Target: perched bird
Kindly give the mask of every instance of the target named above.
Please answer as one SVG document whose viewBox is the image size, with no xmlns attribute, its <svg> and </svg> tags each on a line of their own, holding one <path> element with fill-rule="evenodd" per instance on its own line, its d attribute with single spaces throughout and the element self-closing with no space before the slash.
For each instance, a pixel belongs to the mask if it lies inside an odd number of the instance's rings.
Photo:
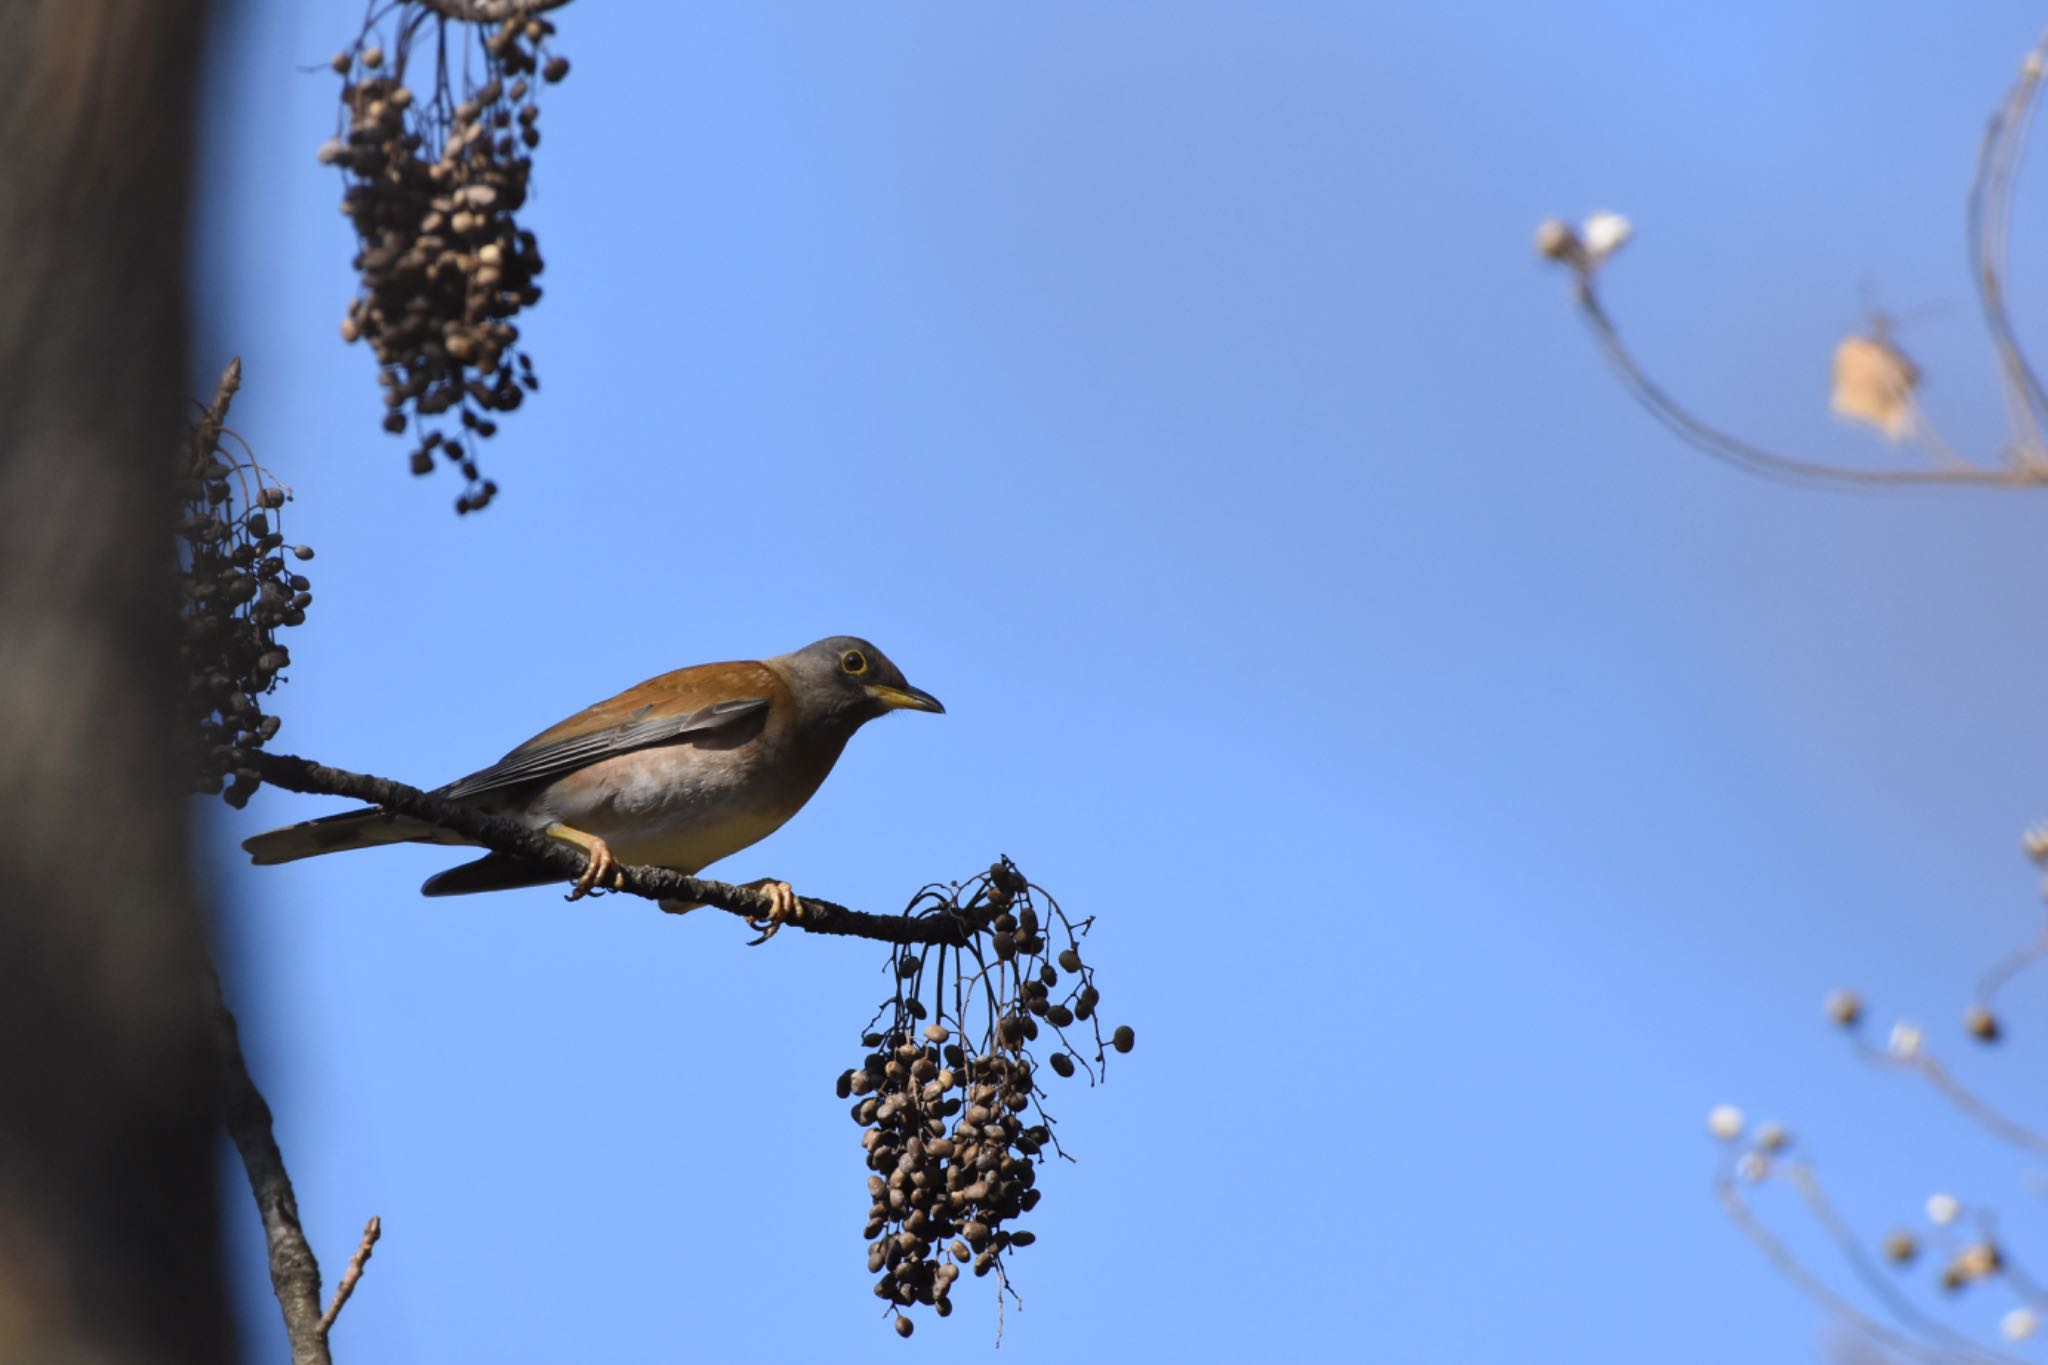
<svg viewBox="0 0 2048 1365">
<path fill-rule="evenodd" d="M 664 674 L 583 710 L 514 749 L 497 763 L 439 789 L 435 794 L 509 817 L 585 851 L 589 862 L 570 895 L 573 900 L 600 885 L 618 885 L 620 864 L 654 864 L 690 875 L 767 836 L 793 816 L 822 784 L 855 730 L 897 708 L 942 713 L 940 701 L 909 684 L 896 666 L 867 641 L 841 635 L 764 661 L 703 664 Z M 397 843 L 471 844 L 470 839 L 422 821 L 372 807 L 271 830 L 243 842 L 256 864 L 275 864 L 326 853 Z M 530 861 L 494 852 L 428 878 L 421 892 L 434 897 L 524 887 L 555 881 L 557 874 Z M 765 922 L 770 933 L 795 909 L 796 897 L 788 883 L 767 879 L 750 885 L 769 894 L 775 907 Z"/>
</svg>

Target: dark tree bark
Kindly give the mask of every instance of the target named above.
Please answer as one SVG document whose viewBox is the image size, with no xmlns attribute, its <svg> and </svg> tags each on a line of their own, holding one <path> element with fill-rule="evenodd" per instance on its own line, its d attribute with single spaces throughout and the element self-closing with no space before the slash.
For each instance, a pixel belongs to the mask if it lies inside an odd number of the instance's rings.
<svg viewBox="0 0 2048 1365">
<path fill-rule="evenodd" d="M 188 805 L 175 740 L 176 665 L 171 551 L 172 463 L 184 416 L 186 207 L 204 4 L 199 0 L 17 0 L 4 6 L 0 52 L 0 824 L 8 849 L 0 864 L 0 1360 L 224 1362 L 233 1356 L 218 1247 L 214 1161 L 216 1091 L 203 924 L 187 866 Z"/>
</svg>

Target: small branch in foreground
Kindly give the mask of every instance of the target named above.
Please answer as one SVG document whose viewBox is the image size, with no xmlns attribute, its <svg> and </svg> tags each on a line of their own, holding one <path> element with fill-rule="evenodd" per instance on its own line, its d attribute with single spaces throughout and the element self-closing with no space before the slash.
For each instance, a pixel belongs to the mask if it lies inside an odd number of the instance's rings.
<svg viewBox="0 0 2048 1365">
<path fill-rule="evenodd" d="M 526 860 L 560 873 L 565 882 L 579 876 L 587 863 L 585 855 L 518 822 L 385 778 L 338 769 L 295 756 L 257 752 L 248 763 L 266 782 L 295 791 L 353 798 L 453 831 L 482 847 Z M 879 942 L 950 947 L 964 946 L 986 923 L 945 913 L 925 915 L 882 915 L 854 910 L 832 902 L 804 897 L 787 923 L 810 933 L 863 938 Z M 654 901 L 672 900 L 711 906 L 752 921 L 765 919 L 774 907 L 770 896 L 746 886 L 688 876 L 669 869 L 640 865 L 622 867 L 623 891 Z"/>
<path fill-rule="evenodd" d="M 301 1226 L 293 1188 L 273 1133 L 271 1111 L 250 1075 L 239 1045 L 237 1026 L 221 992 L 217 974 L 209 964 L 207 974 L 215 1017 L 216 1048 L 223 1123 L 242 1159 L 264 1228 L 273 1290 L 281 1308 L 294 1365 L 331 1365 L 321 1308 L 318 1264 Z"/>
<path fill-rule="evenodd" d="M 319 1320 L 316 1329 L 323 1340 L 329 1335 L 340 1311 L 350 1298 L 372 1254 L 374 1246 L 381 1236 L 381 1218 L 373 1215 L 366 1225 L 362 1239 L 339 1281 L 332 1301 Z"/>
</svg>

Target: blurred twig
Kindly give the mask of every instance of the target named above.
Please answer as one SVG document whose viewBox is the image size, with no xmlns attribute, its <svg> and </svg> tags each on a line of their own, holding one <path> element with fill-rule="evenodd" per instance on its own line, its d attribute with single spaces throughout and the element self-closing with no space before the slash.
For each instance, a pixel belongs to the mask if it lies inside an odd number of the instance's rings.
<svg viewBox="0 0 2048 1365">
<path fill-rule="evenodd" d="M 2017 172 L 2023 158 L 2028 126 L 2039 92 L 2048 45 L 2046 32 L 2022 63 L 2020 76 L 1986 129 L 1968 202 L 1970 262 L 1988 329 L 2000 361 L 2002 386 L 2019 443 L 2012 455 L 2019 464 L 2038 470 L 2048 463 L 2048 447 L 2043 446 L 2042 423 L 2048 412 L 2048 394 L 2022 352 L 2013 332 L 2006 301 L 2011 215 Z"/>
<path fill-rule="evenodd" d="M 1541 225 L 1536 238 L 1542 254 L 1572 271 L 1577 307 L 1629 394 L 1680 439 L 1716 458 L 1760 475 L 1806 484 L 1868 487 L 1954 485 L 1988 487 L 2027 487 L 2048 484 L 2048 445 L 2042 433 L 2048 422 L 2048 393 L 2024 356 L 2013 333 L 2005 295 L 2013 192 L 2048 53 L 2047 32 L 2023 62 L 2020 77 L 1993 117 L 1982 145 L 1968 203 L 1970 260 L 1988 326 L 2000 363 L 2000 376 L 2014 431 L 2014 443 L 1997 461 L 1972 463 L 1956 455 L 1920 414 L 1913 396 L 1920 375 L 1890 343 L 1887 327 L 1880 318 L 1869 336 L 1849 338 L 1837 352 L 1837 411 L 1881 427 L 1895 439 L 1911 435 L 1935 457 L 1933 467 L 1891 469 L 1861 468 L 1785 455 L 1736 436 L 1695 415 L 1653 379 L 1628 348 L 1596 289 L 1599 270 L 1630 236 L 1631 228 L 1618 214 L 1597 214 L 1579 231 L 1555 219 Z M 1844 360 L 1856 362 L 1861 401 L 1844 401 Z"/>
<path fill-rule="evenodd" d="M 1857 1055 L 1870 1064 L 1887 1069 L 1906 1070 L 1918 1073 L 1956 1109 L 1994 1135 L 2014 1146 L 2037 1155 L 2048 1156 L 2048 1135 L 2002 1113 L 1955 1077 L 1949 1070 L 1917 1044 L 1907 1053 L 1877 1047 L 1858 1037 L 1855 1041 Z"/>
<path fill-rule="evenodd" d="M 1577 296 L 1582 314 L 1629 393 L 1659 421 L 1691 445 L 1719 459 L 1758 474 L 1801 483 L 1877 486 L 1958 484 L 2003 487 L 2021 487 L 2048 483 L 2048 467 L 2038 465 L 1991 467 L 1955 463 L 1936 468 L 1883 470 L 1833 465 L 1779 454 L 1723 431 L 1686 409 L 1650 377 L 1624 345 L 1619 330 L 1601 303 L 1589 274 L 1578 285 Z"/>
<path fill-rule="evenodd" d="M 1758 1215 L 1743 1193 L 1736 1165 L 1724 1164 L 1714 1181 L 1714 1194 L 1738 1230 L 1759 1249 L 1776 1272 L 1802 1294 L 1850 1328 L 1889 1349 L 1929 1365 L 2022 1365 L 2017 1359 L 1963 1337 L 1917 1307 L 1891 1283 L 1827 1199 L 1809 1162 L 1782 1162 L 1787 1179 L 1863 1285 L 1907 1330 L 1883 1322 L 1847 1299 L 1801 1261 Z M 1778 1169 L 1775 1163 L 1761 1167 L 1767 1173 Z"/>
</svg>

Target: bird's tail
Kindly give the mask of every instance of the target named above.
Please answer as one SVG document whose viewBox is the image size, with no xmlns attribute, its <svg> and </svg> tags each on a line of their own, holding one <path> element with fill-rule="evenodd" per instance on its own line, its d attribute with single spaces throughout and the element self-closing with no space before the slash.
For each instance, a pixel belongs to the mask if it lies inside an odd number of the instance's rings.
<svg viewBox="0 0 2048 1365">
<path fill-rule="evenodd" d="M 283 863 L 327 853 L 399 843 L 467 844 L 471 841 L 433 825 L 373 806 L 278 828 L 246 839 L 242 846 L 258 865 Z"/>
<path fill-rule="evenodd" d="M 435 897 L 524 888 L 565 880 L 558 871 L 511 856 L 495 852 L 436 874 L 422 885 L 421 891 L 424 896 Z"/>
</svg>

